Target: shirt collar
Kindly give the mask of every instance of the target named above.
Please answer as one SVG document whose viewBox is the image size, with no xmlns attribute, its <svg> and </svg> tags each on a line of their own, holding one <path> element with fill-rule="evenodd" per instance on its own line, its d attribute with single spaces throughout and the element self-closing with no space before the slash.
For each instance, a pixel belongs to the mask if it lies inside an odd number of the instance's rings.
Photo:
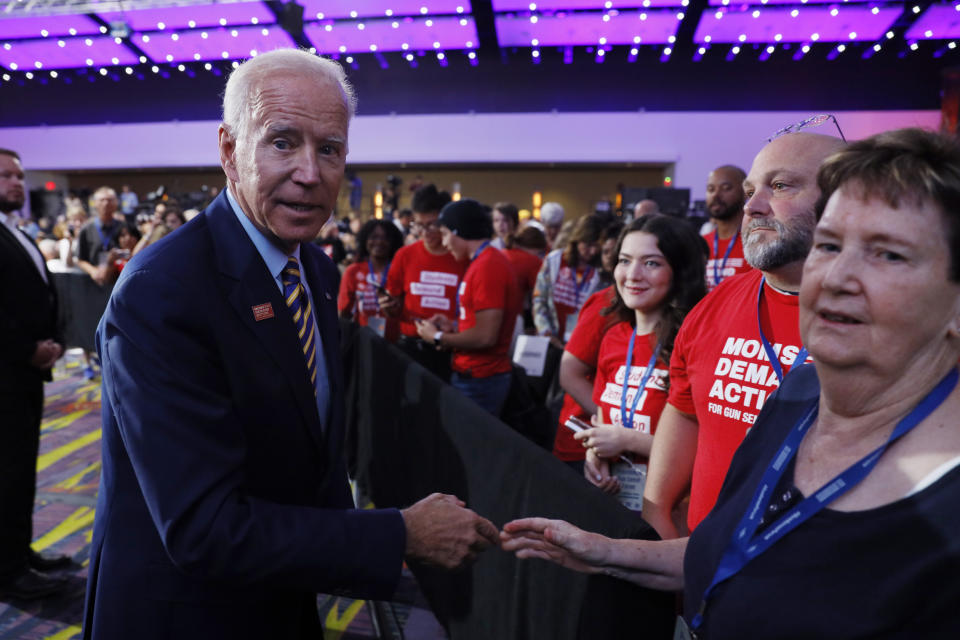
<svg viewBox="0 0 960 640">
<path fill-rule="evenodd" d="M 17 227 L 16 222 L 16 217 L 10 214 L 0 212 L 0 222 L 5 226 L 12 231 L 16 230 Z"/>
<path fill-rule="evenodd" d="M 268 269 L 270 273 L 283 289 L 280 276 L 288 261 L 290 256 L 278 248 L 258 229 L 244 213 L 228 186 L 227 191 L 227 198 L 236 217 L 253 243 Z M 291 255 L 300 261 L 300 247 L 298 243 Z"/>
</svg>

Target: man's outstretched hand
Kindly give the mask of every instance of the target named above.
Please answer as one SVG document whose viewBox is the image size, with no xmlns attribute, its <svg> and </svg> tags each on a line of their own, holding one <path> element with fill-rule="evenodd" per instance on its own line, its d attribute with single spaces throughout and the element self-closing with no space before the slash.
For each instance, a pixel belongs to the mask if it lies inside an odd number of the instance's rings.
<svg viewBox="0 0 960 640">
<path fill-rule="evenodd" d="M 434 493 L 402 511 L 407 531 L 406 557 L 417 562 L 448 569 L 455 569 L 473 562 L 480 552 L 493 545 L 499 545 L 498 530 L 491 522 L 465 507 L 465 503 L 452 495 Z"/>
</svg>

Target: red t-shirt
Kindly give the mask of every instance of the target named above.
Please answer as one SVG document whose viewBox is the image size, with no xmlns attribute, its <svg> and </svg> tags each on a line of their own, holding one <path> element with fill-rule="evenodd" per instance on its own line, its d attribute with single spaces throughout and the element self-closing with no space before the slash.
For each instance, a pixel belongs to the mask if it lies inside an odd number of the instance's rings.
<svg viewBox="0 0 960 640">
<path fill-rule="evenodd" d="M 453 371 L 466 373 L 475 378 L 481 378 L 511 371 L 512 367 L 509 354 L 517 316 L 521 310 L 521 297 L 516 275 L 510 261 L 498 250 L 488 246 L 469 264 L 460 287 L 459 301 L 460 309 L 458 332 L 463 332 L 476 326 L 476 313 L 483 310 L 502 309 L 503 314 L 497 342 L 493 347 L 476 351 L 454 350 L 452 362 Z"/>
<path fill-rule="evenodd" d="M 582 306 L 578 322 L 564 349 L 586 364 L 596 369 L 602 339 L 609 328 L 618 322 L 617 316 L 603 316 L 600 312 L 612 303 L 614 291 L 612 286 L 592 294 Z M 564 395 L 553 451 L 554 455 L 562 461 L 579 461 L 585 458 L 584 446 L 573 438 L 573 432 L 563 425 L 570 416 L 576 416 L 588 422 L 591 416 L 568 394 Z M 594 376 L 590 376 L 593 383 Z"/>
<path fill-rule="evenodd" d="M 418 241 L 397 251 L 391 264 L 386 287 L 389 294 L 395 297 L 403 295 L 403 308 L 400 319 L 400 331 L 405 336 L 417 336 L 414 319 L 427 319 L 439 313 L 455 321 L 455 302 L 456 290 L 467 266 L 468 262 L 458 262 L 449 252 L 439 255 L 431 254 L 424 246 L 422 241 Z"/>
<path fill-rule="evenodd" d="M 748 431 L 767 398 L 778 388 L 779 382 L 763 348 L 757 324 L 757 296 L 763 274 L 757 270 L 725 279 L 688 314 L 678 334 L 671 359 L 669 403 L 681 412 L 695 414 L 699 425 L 697 450 L 692 477 L 688 524 L 692 531 L 713 507 L 734 453 Z M 766 285 L 761 306 L 761 320 L 764 334 L 778 356 L 784 373 L 788 372 L 802 346 L 798 325 L 798 297 L 779 292 Z"/>
<path fill-rule="evenodd" d="M 384 318 L 380 312 L 377 297 L 377 290 L 382 284 L 382 274 L 375 274 L 371 277 L 368 262 L 364 261 L 350 265 L 345 271 L 342 277 L 338 298 L 338 311 L 350 310 L 353 320 L 360 326 L 368 326 L 370 317 Z M 399 333 L 399 320 L 395 318 L 385 318 L 384 336 L 389 341 L 395 341 Z"/>
<path fill-rule="evenodd" d="M 542 259 L 535 255 L 521 249 L 502 249 L 514 268 L 521 288 L 521 294 L 524 298 L 535 288 L 537 276 L 542 266 Z"/>
<path fill-rule="evenodd" d="M 706 265 L 707 287 L 708 291 L 713 290 L 717 284 L 715 276 L 719 275 L 721 281 L 730 276 L 749 271 L 753 268 L 745 260 L 742 241 L 739 232 L 727 239 L 718 239 L 716 251 L 714 247 L 714 242 L 717 237 L 716 231 L 702 235 L 710 249 L 710 258 Z M 724 263 L 724 257 L 729 248 L 730 252 Z M 731 249 L 730 242 L 735 242 Z"/>
<path fill-rule="evenodd" d="M 630 337 L 635 330 L 628 322 L 622 321 L 609 329 L 602 339 L 594 384 L 593 399 L 598 408 L 604 423 L 624 427 L 621 409 L 621 398 L 626 371 L 626 359 Z M 666 363 L 658 359 L 644 387 L 645 394 L 638 399 L 633 418 L 633 428 L 643 433 L 654 434 L 661 413 L 666 403 L 669 371 Z M 627 384 L 627 410 L 629 411 L 656 345 L 655 334 L 636 335 L 633 357 Z M 647 460 L 638 457 L 643 463 Z"/>
</svg>

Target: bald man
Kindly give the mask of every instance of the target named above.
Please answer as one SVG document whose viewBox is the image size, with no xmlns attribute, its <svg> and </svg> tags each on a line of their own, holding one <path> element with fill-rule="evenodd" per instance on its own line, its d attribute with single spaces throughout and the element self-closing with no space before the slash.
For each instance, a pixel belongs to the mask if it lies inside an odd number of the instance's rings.
<svg viewBox="0 0 960 640">
<path fill-rule="evenodd" d="M 745 260 L 740 234 L 744 201 L 743 182 L 747 175 L 743 170 L 733 165 L 722 165 L 709 173 L 706 189 L 706 210 L 715 229 L 703 236 L 711 250 L 707 266 L 707 287 L 710 291 L 726 277 L 749 271 L 752 267 Z"/>
<path fill-rule="evenodd" d="M 758 153 L 744 182 L 744 219 L 740 234 L 747 262 L 756 270 L 727 278 L 688 314 L 676 338 L 670 369 L 671 390 L 653 444 L 644 496 L 643 516 L 665 538 L 677 537 L 679 531 L 671 515 L 689 486 L 691 495 L 686 525 L 692 531 L 713 507 L 733 454 L 770 394 L 776 390 L 783 375 L 803 356 L 798 326 L 797 300 L 803 263 L 811 247 L 815 218 L 814 206 L 820 194 L 815 177 L 821 161 L 844 145 L 838 138 L 801 132 L 774 139 Z"/>
</svg>

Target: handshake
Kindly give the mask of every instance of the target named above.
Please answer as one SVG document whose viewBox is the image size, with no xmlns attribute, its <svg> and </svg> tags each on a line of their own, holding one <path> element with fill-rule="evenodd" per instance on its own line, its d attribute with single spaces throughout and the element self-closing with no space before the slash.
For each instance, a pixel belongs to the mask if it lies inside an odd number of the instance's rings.
<svg viewBox="0 0 960 640">
<path fill-rule="evenodd" d="M 472 563 L 480 552 L 494 545 L 499 546 L 499 532 L 491 522 L 465 507 L 465 502 L 452 495 L 434 493 L 401 511 L 405 523 L 407 534 L 405 555 L 407 559 L 446 569 L 456 569 Z"/>
<path fill-rule="evenodd" d="M 537 558 L 550 561 L 578 572 L 597 573 L 607 567 L 612 547 L 617 542 L 597 534 L 584 531 L 566 522 L 541 518 L 523 518 L 507 523 L 501 532 L 487 519 L 466 508 L 464 502 L 452 495 L 434 493 L 402 511 L 407 530 L 406 559 L 445 569 L 457 569 L 472 563 L 481 552 L 492 546 L 498 546 L 522 559 Z M 637 581 L 634 577 L 623 575 L 625 579 Z"/>
</svg>

